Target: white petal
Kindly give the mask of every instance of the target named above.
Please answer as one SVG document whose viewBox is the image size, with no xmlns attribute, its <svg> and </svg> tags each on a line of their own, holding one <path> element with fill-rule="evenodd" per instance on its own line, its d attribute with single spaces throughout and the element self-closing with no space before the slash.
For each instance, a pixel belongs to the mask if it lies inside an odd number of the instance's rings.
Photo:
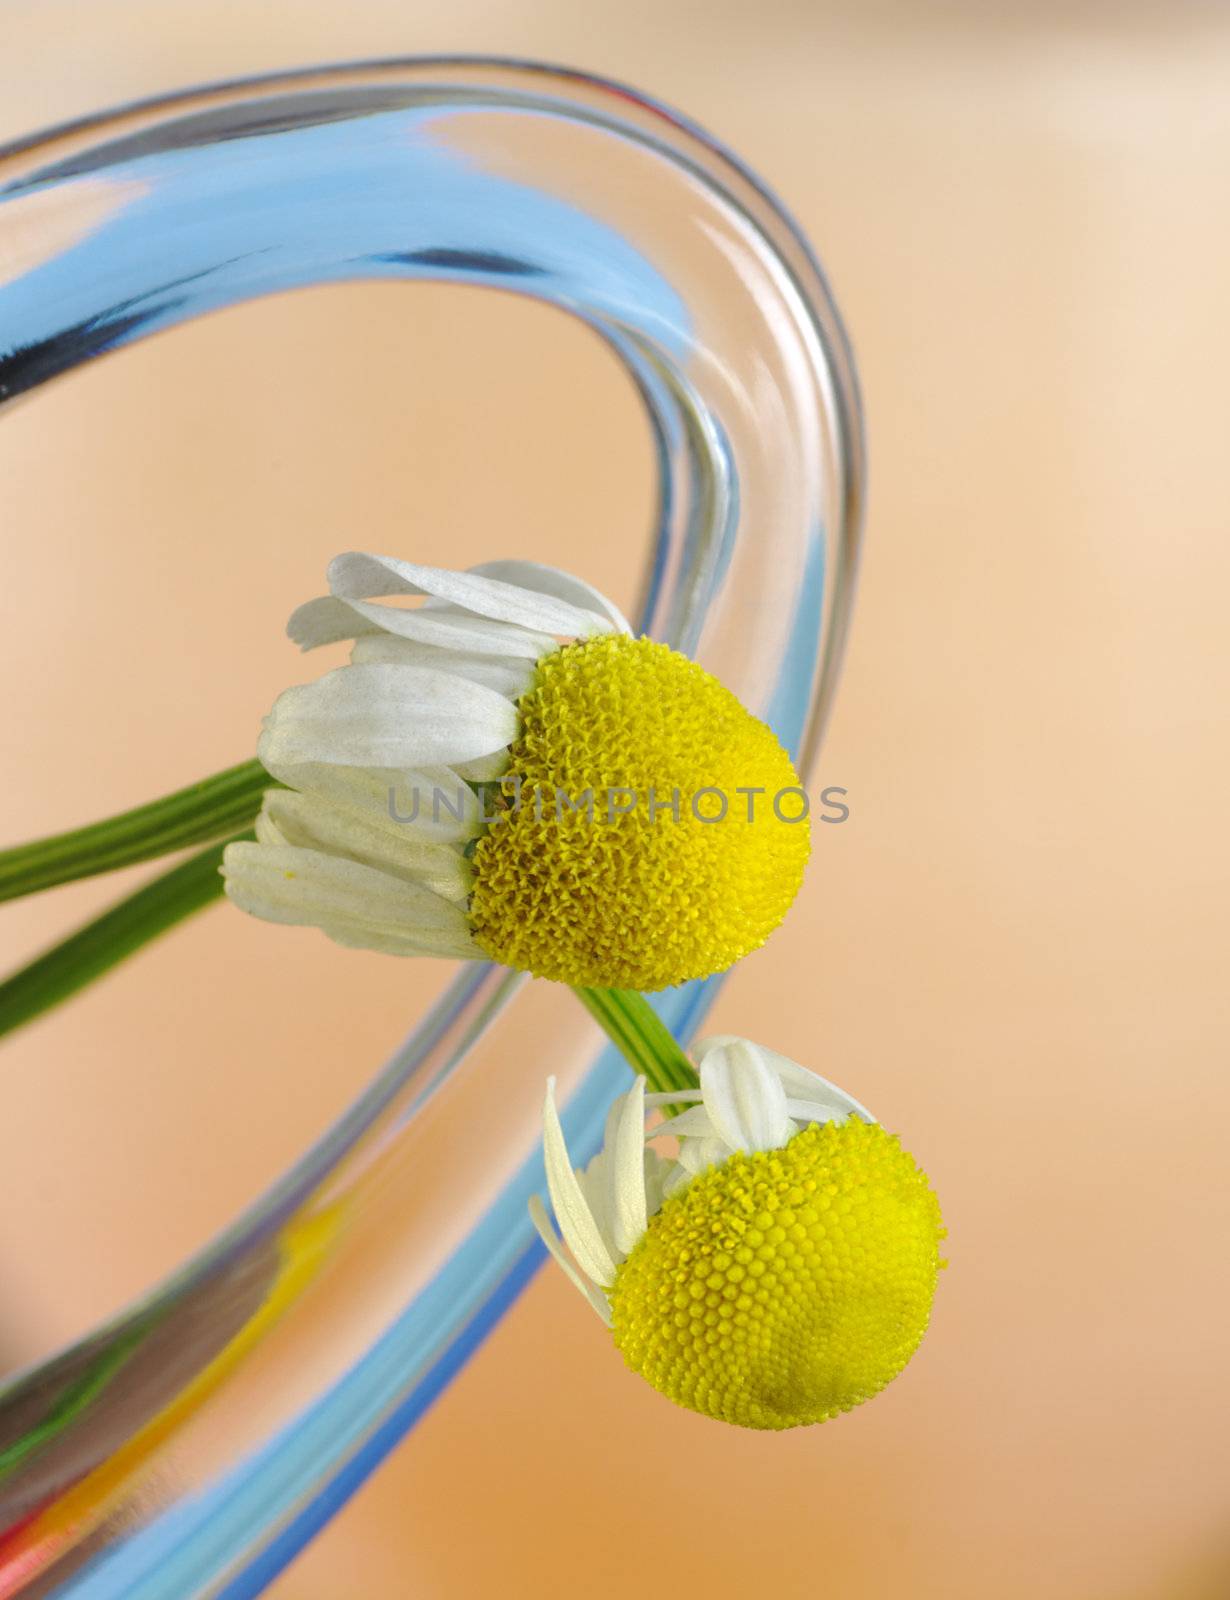
<svg viewBox="0 0 1230 1600">
<path fill-rule="evenodd" d="M 856 1116 L 870 1123 L 877 1120 L 869 1110 L 845 1091 L 817 1074 L 774 1052 L 763 1051 L 792 1100 L 817 1105 L 840 1117 Z M 792 1115 L 801 1115 L 792 1109 Z"/>
<path fill-rule="evenodd" d="M 684 1104 L 701 1101 L 703 1097 L 699 1089 L 647 1093 L 645 1097 L 646 1108 L 649 1109 L 672 1104 Z"/>
<path fill-rule="evenodd" d="M 464 841 L 481 832 L 478 797 L 453 767 L 433 766 L 409 772 L 318 763 L 275 762 L 268 766 L 271 776 L 293 789 L 313 795 L 345 811 L 357 813 L 373 825 L 384 827 L 400 837 L 409 833 L 438 843 Z"/>
<path fill-rule="evenodd" d="M 705 1147 L 714 1141 L 685 1140 L 680 1143 L 677 1159 L 677 1165 L 691 1176 L 701 1171 L 703 1167 L 711 1163 L 704 1158 Z M 728 1154 L 724 1146 L 722 1146 L 723 1153 Z"/>
<path fill-rule="evenodd" d="M 690 1048 L 690 1053 L 697 1068 L 701 1066 L 706 1056 L 713 1051 L 724 1048 L 737 1043 L 744 1042 L 740 1036 L 728 1035 L 711 1035 L 693 1044 Z"/>
<path fill-rule="evenodd" d="M 327 644 L 376 635 L 389 635 L 440 649 L 477 655 L 510 656 L 534 661 L 557 647 L 553 635 L 473 615 L 463 611 L 408 609 L 327 595 L 308 601 L 293 611 L 287 626 L 287 635 L 305 651 Z"/>
<path fill-rule="evenodd" d="M 663 1202 L 685 1185 L 692 1181 L 694 1174 L 681 1164 L 673 1164 L 662 1182 L 662 1196 Z"/>
<path fill-rule="evenodd" d="M 608 1327 L 613 1323 L 609 1304 L 597 1288 L 579 1273 L 565 1253 L 559 1239 L 551 1225 L 541 1198 L 536 1195 L 531 1197 L 528 1206 L 529 1213 L 534 1226 L 547 1249 L 573 1285 L 577 1288 Z"/>
<path fill-rule="evenodd" d="M 839 1087 L 789 1058 L 762 1045 L 755 1045 L 767 1065 L 776 1073 L 788 1094 L 800 1101 L 810 1101 L 844 1115 L 857 1115 L 873 1124 L 876 1120 L 871 1112 Z M 699 1043 L 692 1051 L 698 1066 L 710 1051 L 741 1042 L 737 1036 L 714 1035 Z"/>
<path fill-rule="evenodd" d="M 483 563 L 468 569 L 471 573 L 496 579 L 558 599 L 597 615 L 611 624 L 616 631 L 631 635 L 632 629 L 619 608 L 596 588 L 584 580 L 555 567 L 531 561 L 510 559 Z"/>
<path fill-rule="evenodd" d="M 647 1226 L 647 1201 L 644 1170 L 644 1079 L 638 1075 L 632 1089 L 625 1095 L 609 1156 L 612 1191 L 612 1231 L 616 1248 L 626 1255 L 643 1235 Z"/>
<path fill-rule="evenodd" d="M 283 845 L 287 843 L 273 819 L 267 814 L 267 810 L 263 809 L 257 817 L 254 826 L 257 842 L 263 845 Z M 267 807 L 268 796 L 266 796 L 265 803 Z"/>
<path fill-rule="evenodd" d="M 426 667 L 375 664 L 340 667 L 313 683 L 291 688 L 279 697 L 267 718 L 257 754 L 269 771 L 279 764 L 314 762 L 352 766 L 401 768 L 476 759 L 511 743 L 519 729 L 516 708 L 502 695 L 449 673 Z"/>
<path fill-rule="evenodd" d="M 570 1161 L 554 1100 L 555 1077 L 548 1078 L 543 1114 L 544 1163 L 553 1207 L 564 1239 L 581 1269 L 598 1285 L 607 1288 L 614 1280 L 615 1266 L 584 1196 Z"/>
<path fill-rule="evenodd" d="M 345 948 L 373 951 L 401 957 L 426 957 L 460 960 L 486 960 L 486 956 L 468 934 L 425 933 L 420 936 L 407 936 L 365 923 L 345 921 L 327 921 L 320 924 L 321 931 L 332 941 Z"/>
<path fill-rule="evenodd" d="M 430 595 L 480 616 L 511 623 L 546 634 L 582 637 L 606 627 L 606 619 L 544 594 L 484 576 L 413 564 L 394 558 L 351 552 L 336 557 L 327 571 L 331 593 L 346 599 L 399 594 Z"/>
<path fill-rule="evenodd" d="M 811 1101 L 787 1098 L 787 1109 L 790 1116 L 801 1124 L 821 1124 L 831 1122 L 845 1122 L 850 1114 L 845 1110 Z"/>
<path fill-rule="evenodd" d="M 479 757 L 472 761 L 455 763 L 455 771 L 469 783 L 494 783 L 508 772 L 510 763 L 507 749 L 502 749 L 487 756 Z"/>
<path fill-rule="evenodd" d="M 617 1264 L 625 1258 L 628 1251 L 616 1241 L 616 1142 L 623 1115 L 632 1090 L 613 1099 L 608 1110 L 601 1147 L 584 1169 L 577 1171 L 577 1178 L 610 1255 Z"/>
<path fill-rule="evenodd" d="M 646 1137 L 650 1139 L 664 1136 L 709 1138 L 715 1136 L 715 1129 L 708 1110 L 704 1105 L 695 1106 L 673 1118 L 666 1119 L 647 1132 Z"/>
<path fill-rule="evenodd" d="M 364 636 L 357 639 L 351 653 L 351 664 L 384 663 L 432 666 L 463 676 L 513 700 L 520 698 L 533 683 L 537 661 L 510 655 L 479 655 L 451 650 L 444 652 L 433 646 L 383 633 Z"/>
<path fill-rule="evenodd" d="M 646 1148 L 643 1154 L 643 1170 L 646 1196 L 647 1214 L 651 1217 L 659 1210 L 665 1197 L 665 1185 L 676 1168 L 676 1163 L 661 1156 L 654 1150 Z"/>
<path fill-rule="evenodd" d="M 413 771 L 383 771 L 383 815 L 390 827 L 438 843 L 467 841 L 481 833 L 484 823 L 479 797 L 459 771 L 458 767 L 430 766 Z"/>
<path fill-rule="evenodd" d="M 398 953 L 423 953 L 477 956 L 464 910 L 428 890 L 393 877 L 370 866 L 304 848 L 236 842 L 225 849 L 222 868 L 227 896 L 240 908 L 266 920 L 286 924 L 319 926 L 340 942 L 366 948 L 391 949 Z"/>
<path fill-rule="evenodd" d="M 610 1149 L 605 1145 L 591 1159 L 585 1168 L 576 1170 L 578 1185 L 609 1255 L 616 1264 L 622 1261 L 624 1253 L 617 1248 L 614 1241 L 613 1218 L 611 1209 L 612 1187 L 609 1176 L 610 1160 Z"/>
<path fill-rule="evenodd" d="M 314 598 L 298 606 L 291 614 L 286 627 L 287 636 L 305 652 L 309 650 L 344 640 L 379 635 L 382 631 L 378 622 L 365 618 L 346 602 L 330 595 Z"/>
<path fill-rule="evenodd" d="M 461 850 L 454 845 L 430 842 L 406 829 L 399 834 L 386 818 L 371 821 L 364 814 L 337 808 L 321 798 L 291 790 L 272 790 L 266 794 L 260 822 L 273 824 L 277 840 L 257 834 L 261 843 L 276 842 L 347 857 L 428 889 L 446 899 L 465 906 L 472 884 L 472 871 Z"/>
<path fill-rule="evenodd" d="M 625 1253 L 616 1246 L 614 1234 L 613 1189 L 611 1177 L 614 1141 L 625 1097 L 617 1095 L 608 1109 L 601 1146 L 584 1169 L 577 1169 L 576 1176 L 582 1192 L 609 1253 L 616 1263 L 621 1262 Z"/>
<path fill-rule="evenodd" d="M 841 1088 L 778 1052 L 761 1045 L 755 1045 L 769 1067 L 775 1072 L 792 1101 L 791 1115 L 801 1117 L 803 1113 L 793 1108 L 793 1102 L 810 1102 L 840 1116 L 856 1115 L 871 1123 L 877 1122 L 875 1116 L 864 1106 Z M 697 1044 L 692 1053 L 698 1067 L 710 1052 L 743 1042 L 738 1036 L 714 1035 Z M 812 1116 L 803 1120 L 825 1120 Z"/>
<path fill-rule="evenodd" d="M 786 1143 L 793 1130 L 786 1109 L 786 1097 L 782 1084 L 757 1047 L 744 1039 L 705 1052 L 700 1071 L 704 1103 L 717 1133 L 730 1148 L 751 1151 L 776 1148 Z"/>
<path fill-rule="evenodd" d="M 678 1162 L 690 1175 L 697 1175 L 712 1166 L 720 1164 L 730 1153 L 729 1149 L 722 1139 L 687 1138 L 680 1142 Z"/>
</svg>

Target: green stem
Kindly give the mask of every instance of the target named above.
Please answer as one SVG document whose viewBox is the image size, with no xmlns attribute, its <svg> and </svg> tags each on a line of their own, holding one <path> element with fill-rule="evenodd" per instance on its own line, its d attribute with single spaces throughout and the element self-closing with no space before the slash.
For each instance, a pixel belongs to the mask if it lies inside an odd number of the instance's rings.
<svg viewBox="0 0 1230 1600">
<path fill-rule="evenodd" d="M 0 902 L 32 893 L 72 880 L 95 875 L 234 834 L 250 824 L 259 810 L 264 791 L 279 786 L 258 762 L 252 759 L 153 802 L 84 827 L 0 852 Z"/>
<path fill-rule="evenodd" d="M 699 1080 L 694 1067 L 668 1029 L 639 992 L 614 989 L 576 987 L 574 992 L 635 1070 L 643 1075 L 651 1089 L 661 1092 L 698 1088 Z"/>
<path fill-rule="evenodd" d="M 222 895 L 223 886 L 219 871 L 225 840 L 192 856 L 145 885 L 0 984 L 0 1037 L 74 994 L 161 933 Z M 249 832 L 237 836 L 248 840 L 254 836 Z"/>
<path fill-rule="evenodd" d="M 113 1344 L 105 1343 L 96 1359 L 74 1380 L 54 1396 L 49 1411 L 25 1433 L 0 1452 L 0 1481 L 10 1477 L 34 1453 L 65 1433 L 74 1421 L 88 1411 L 93 1401 L 102 1393 L 139 1347 L 151 1330 L 154 1320 L 145 1316 Z"/>
</svg>

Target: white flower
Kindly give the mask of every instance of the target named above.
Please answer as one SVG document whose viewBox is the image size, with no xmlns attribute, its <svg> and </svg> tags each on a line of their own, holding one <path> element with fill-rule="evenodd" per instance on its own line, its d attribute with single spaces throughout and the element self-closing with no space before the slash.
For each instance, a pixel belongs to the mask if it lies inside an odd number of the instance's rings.
<svg viewBox="0 0 1230 1600">
<path fill-rule="evenodd" d="M 515 702 L 530 686 L 539 662 L 567 641 L 632 631 L 618 609 L 585 581 L 549 567 L 526 561 L 494 561 L 460 573 L 356 552 L 335 558 L 327 574 L 331 593 L 297 608 L 287 631 L 304 650 L 353 638 L 350 664 L 282 694 L 266 719 L 257 754 L 270 775 L 288 787 L 269 791 L 256 826 L 257 842 L 234 843 L 224 853 L 227 896 L 247 912 L 274 922 L 316 925 L 338 943 L 397 954 L 481 958 L 466 916 L 472 877 L 465 847 L 483 828 L 479 785 L 503 776 L 519 725 Z M 417 609 L 373 602 L 372 597 L 423 596 Z"/>
<path fill-rule="evenodd" d="M 926 1176 L 900 1141 L 847 1094 L 794 1062 L 744 1039 L 712 1038 L 697 1051 L 700 1090 L 646 1095 L 640 1079 L 610 1112 L 603 1149 L 584 1171 L 572 1170 L 549 1085 L 544 1113 L 545 1167 L 562 1241 L 550 1225 L 541 1200 L 531 1202 L 530 1213 L 548 1249 L 606 1325 L 627 1367 L 676 1404 L 727 1424 L 775 1430 L 824 1422 L 874 1397 L 904 1369 L 925 1335 L 942 1266 L 943 1216 Z M 645 1109 L 687 1100 L 689 1109 L 644 1133 Z M 679 1136 L 679 1155 L 673 1162 L 643 1148 L 661 1135 Z"/>
<path fill-rule="evenodd" d="M 876 1119 L 855 1099 L 823 1078 L 772 1050 L 733 1036 L 713 1036 L 693 1052 L 700 1076 L 700 1089 L 647 1094 L 642 1077 L 610 1107 L 602 1149 L 583 1170 L 572 1168 L 554 1100 L 555 1078 L 549 1079 L 544 1108 L 544 1158 L 549 1192 L 563 1241 L 554 1231 L 540 1196 L 530 1200 L 530 1215 L 549 1252 L 606 1323 L 612 1323 L 608 1294 L 619 1269 L 670 1195 L 737 1151 L 754 1152 L 784 1147 L 804 1125 L 846 1121 L 851 1115 L 873 1125 Z M 645 1131 L 646 1112 L 662 1105 L 689 1104 L 687 1110 Z M 674 1160 L 662 1157 L 646 1143 L 660 1137 L 677 1137 L 680 1147 Z"/>
<path fill-rule="evenodd" d="M 275 922 L 318 926 L 337 943 L 399 955 L 484 959 L 575 986 L 653 991 L 726 969 L 779 926 L 802 882 L 810 840 L 798 775 L 775 734 L 699 664 L 662 642 L 634 637 L 618 609 L 584 581 L 545 566 L 507 560 L 455 573 L 383 557 L 349 553 L 329 566 L 330 593 L 297 609 L 287 631 L 305 650 L 353 638 L 350 664 L 278 697 L 257 747 L 261 763 L 286 789 L 267 792 L 254 841 L 232 843 L 222 859 L 227 895 L 240 909 Z M 418 607 L 372 601 L 372 596 L 418 598 Z M 763 802 L 738 816 L 739 797 L 755 795 Z"/>
</svg>

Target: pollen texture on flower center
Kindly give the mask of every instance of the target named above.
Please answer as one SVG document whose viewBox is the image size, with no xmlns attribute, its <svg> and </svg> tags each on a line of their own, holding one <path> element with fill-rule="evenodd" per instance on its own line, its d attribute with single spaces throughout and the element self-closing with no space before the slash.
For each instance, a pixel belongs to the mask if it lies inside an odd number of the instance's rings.
<svg viewBox="0 0 1230 1600">
<path fill-rule="evenodd" d="M 555 651 L 541 660 L 533 687 L 517 702 L 522 724 L 503 789 L 507 808 L 475 849 L 470 925 L 480 947 L 501 963 L 569 984 L 655 990 L 723 970 L 761 944 L 782 920 L 800 886 L 809 848 L 809 823 L 795 820 L 803 808 L 798 777 L 775 735 L 703 668 L 661 643 L 606 634 Z"/>
<path fill-rule="evenodd" d="M 806 1127 L 780 1149 L 733 1155 L 668 1199 L 618 1273 L 610 1294 L 615 1339 L 629 1366 L 674 1402 L 712 1417 L 748 1427 L 779 1429 L 826 1420 L 872 1397 L 903 1369 L 925 1332 L 936 1285 L 942 1227 L 936 1196 L 908 1153 L 878 1125 L 853 1120 Z"/>
</svg>

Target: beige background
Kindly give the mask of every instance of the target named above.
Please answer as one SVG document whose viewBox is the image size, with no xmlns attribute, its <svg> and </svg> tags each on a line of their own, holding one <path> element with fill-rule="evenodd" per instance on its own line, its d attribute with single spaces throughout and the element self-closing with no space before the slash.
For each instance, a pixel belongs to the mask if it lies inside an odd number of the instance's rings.
<svg viewBox="0 0 1230 1600">
<path fill-rule="evenodd" d="M 543 1275 L 416 1436 L 274 1591 L 279 1598 L 666 1593 L 1023 1600 L 1212 1600 L 1230 1589 L 1227 1240 L 1226 596 L 1230 573 L 1226 374 L 1230 359 L 1230 28 L 1217 7 L 737 4 L 500 5 L 7 3 L 0 18 L 0 138 L 138 93 L 240 72 L 336 58 L 447 49 L 540 54 L 636 81 L 717 130 L 778 188 L 818 245 L 854 336 L 866 390 L 873 471 L 866 561 L 849 662 L 820 776 L 850 789 L 853 819 L 827 835 L 787 930 L 729 983 L 714 1018 L 836 1076 L 898 1128 L 934 1177 L 951 1227 L 951 1260 L 924 1352 L 884 1398 L 839 1423 L 778 1438 L 727 1431 L 669 1407 L 627 1374 L 561 1278 Z M 17 409 L 0 432 L 5 683 L 0 837 L 18 838 L 105 812 L 245 755 L 268 700 L 300 670 L 280 627 L 333 550 L 357 542 L 452 562 L 520 552 L 573 565 L 629 598 L 651 497 L 648 446 L 628 388 L 595 342 L 547 312 L 492 297 L 374 287 L 314 293 L 231 313 L 104 362 Z M 440 981 L 439 970 L 346 953 L 214 912 L 6 1048 L 0 1203 L 0 1356 L 23 1362 L 112 1309 L 201 1240 L 338 1111 Z M 114 890 L 94 883 L 3 910 L 0 944 L 13 963 Z"/>
</svg>

